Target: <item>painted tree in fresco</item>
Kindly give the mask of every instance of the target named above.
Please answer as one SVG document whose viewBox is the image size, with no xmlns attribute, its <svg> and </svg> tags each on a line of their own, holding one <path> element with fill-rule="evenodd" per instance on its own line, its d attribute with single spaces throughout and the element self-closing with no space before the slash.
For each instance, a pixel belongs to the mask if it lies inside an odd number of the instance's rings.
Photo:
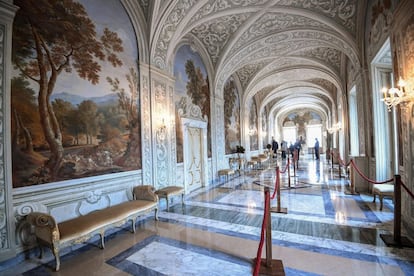
<svg viewBox="0 0 414 276">
<path fill-rule="evenodd" d="M 188 81 L 186 86 L 187 94 L 192 100 L 192 104 L 199 106 L 203 115 L 207 115 L 208 119 L 210 116 L 210 93 L 208 83 L 208 78 L 204 79 L 200 66 L 196 68 L 193 61 L 190 58 L 185 65 L 185 70 L 188 77 Z M 207 139 L 208 141 L 208 156 L 211 156 L 211 139 Z M 210 120 L 208 120 L 208 132 L 210 137 Z"/>
<path fill-rule="evenodd" d="M 253 98 L 252 97 L 250 106 L 249 123 L 249 129 L 257 130 L 256 131 L 256 132 L 250 135 L 250 150 L 254 151 L 259 149 L 258 146 L 258 136 L 257 129 L 258 125 L 257 114 L 257 106 L 255 98 Z"/>
<path fill-rule="evenodd" d="M 225 152 L 228 154 L 232 153 L 233 149 L 231 147 L 231 142 L 234 142 L 235 138 L 237 140 L 236 144 L 240 145 L 240 139 L 238 136 L 238 131 L 231 128 L 232 121 L 232 117 L 234 112 L 236 101 L 237 100 L 234 82 L 232 79 L 225 84 L 223 95 L 224 95 L 224 122 L 226 138 Z"/>
<path fill-rule="evenodd" d="M 78 76 L 95 84 L 99 82 L 101 68 L 99 61 L 108 61 L 115 67 L 123 64 L 116 54 L 123 51 L 122 42 L 118 35 L 105 27 L 102 36 L 98 38 L 93 21 L 89 17 L 82 5 L 71 0 L 62 1 L 44 0 L 17 0 L 13 2 L 20 7 L 16 14 L 13 32 L 13 43 L 12 60 L 16 68 L 20 70 L 22 76 L 38 84 L 38 95 L 37 99 L 39 116 L 44 136 L 50 151 L 50 156 L 46 163 L 51 179 L 54 180 L 61 165 L 63 156 L 62 132 L 50 99 L 60 74 L 64 72 L 69 73 L 76 72 Z"/>
<path fill-rule="evenodd" d="M 139 90 L 139 79 L 138 74 L 133 68 L 129 68 L 129 73 L 125 76 L 127 80 L 129 89 L 129 94 L 125 89 L 120 86 L 120 82 L 118 78 L 113 79 L 107 76 L 107 80 L 112 87 L 113 92 L 117 93 L 118 97 L 118 101 L 119 105 L 124 112 L 126 116 L 127 123 L 126 127 L 129 131 L 129 141 L 125 152 L 123 157 L 119 161 L 120 165 L 133 165 L 136 161 L 141 155 L 139 120 L 138 108 Z"/>
<path fill-rule="evenodd" d="M 99 121 L 98 106 L 93 101 L 89 100 L 84 100 L 86 101 L 81 102 L 78 107 L 78 115 L 80 119 L 82 130 L 86 137 L 86 144 L 93 144 L 93 137 L 94 137 L 98 134 L 99 128 Z"/>
<path fill-rule="evenodd" d="M 203 106 L 205 100 L 203 96 L 202 89 L 204 83 L 204 79 L 200 67 L 196 68 L 193 61 L 191 60 L 187 60 L 185 67 L 186 73 L 189 79 L 186 86 L 187 90 L 187 94 L 191 97 L 193 104 L 200 106 L 200 107 Z"/>
</svg>

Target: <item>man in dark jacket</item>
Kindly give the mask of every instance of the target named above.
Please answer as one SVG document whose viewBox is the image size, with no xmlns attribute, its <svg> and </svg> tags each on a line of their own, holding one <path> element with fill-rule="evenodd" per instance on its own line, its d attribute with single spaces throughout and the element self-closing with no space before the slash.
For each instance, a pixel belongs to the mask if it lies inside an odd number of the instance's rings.
<svg viewBox="0 0 414 276">
<path fill-rule="evenodd" d="M 278 143 L 277 142 L 274 138 L 273 136 L 272 138 L 272 149 L 274 154 L 273 157 L 276 158 L 277 158 Z"/>
</svg>

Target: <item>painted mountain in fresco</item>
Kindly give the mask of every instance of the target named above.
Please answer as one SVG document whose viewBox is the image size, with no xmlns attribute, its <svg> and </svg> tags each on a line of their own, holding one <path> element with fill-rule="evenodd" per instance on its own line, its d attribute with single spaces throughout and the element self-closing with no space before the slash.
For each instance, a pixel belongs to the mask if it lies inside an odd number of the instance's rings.
<svg viewBox="0 0 414 276">
<path fill-rule="evenodd" d="M 13 187 L 15 188 L 120 172 L 136 170 L 141 169 L 141 138 L 139 98 L 138 52 L 134 31 L 123 7 L 117 0 L 107 0 L 105 5 L 98 6 L 94 1 L 77 0 L 55 1 L 53 9 L 49 8 L 51 3 L 46 0 L 29 1 L 15 0 L 14 2 L 19 8 L 14 19 L 13 34 L 12 62 L 14 67 L 11 88 L 11 117 Z"/>
<path fill-rule="evenodd" d="M 89 100 L 100 106 L 107 105 L 116 105 L 118 102 L 118 95 L 114 94 L 114 93 L 96 97 L 86 97 L 69 93 L 67 92 L 63 92 L 59 93 L 56 93 L 51 96 L 51 100 L 52 102 L 56 100 L 56 99 L 60 99 L 70 103 L 73 105 L 78 105 L 85 101 Z"/>
</svg>

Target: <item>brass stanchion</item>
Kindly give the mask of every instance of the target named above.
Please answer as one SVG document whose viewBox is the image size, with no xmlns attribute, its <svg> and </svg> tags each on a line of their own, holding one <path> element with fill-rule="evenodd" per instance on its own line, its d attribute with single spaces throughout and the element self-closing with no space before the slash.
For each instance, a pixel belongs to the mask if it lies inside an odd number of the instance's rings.
<svg viewBox="0 0 414 276">
<path fill-rule="evenodd" d="M 274 207 L 270 208 L 271 213 L 272 212 L 279 213 L 283 213 L 286 214 L 287 212 L 287 208 L 281 208 L 281 204 L 280 187 L 280 170 L 278 165 L 276 168 L 276 183 L 278 184 L 276 188 L 277 190 L 277 205 L 275 209 Z"/>
<path fill-rule="evenodd" d="M 294 153 L 293 162 L 294 176 L 295 178 L 296 176 L 296 166 L 297 158 L 296 160 L 295 155 Z"/>
<path fill-rule="evenodd" d="M 338 162 L 338 166 L 339 174 L 339 178 L 343 177 L 341 175 L 341 165 L 339 161 Z"/>
<path fill-rule="evenodd" d="M 270 192 L 269 187 L 265 187 L 265 210 L 268 211 L 264 214 L 267 218 L 266 233 L 266 259 L 261 258 L 259 274 L 262 275 L 277 275 L 284 276 L 285 274 L 283 265 L 282 260 L 272 260 L 272 238 L 271 227 L 270 204 Z"/>
<path fill-rule="evenodd" d="M 350 171 L 350 190 L 349 192 L 345 191 L 345 195 L 346 194 L 354 195 L 359 194 L 359 193 L 355 191 L 354 175 L 355 173 L 352 165 L 354 164 L 351 161 L 349 169 Z"/>
<path fill-rule="evenodd" d="M 288 175 L 288 187 L 291 188 L 291 181 L 290 176 L 291 178 L 290 171 L 290 160 L 288 155 L 287 163 L 288 161 L 287 165 Z"/>
<path fill-rule="evenodd" d="M 414 244 L 407 238 L 401 236 L 401 175 L 395 175 L 394 178 L 394 235 L 380 234 L 380 236 L 387 246 L 402 247 L 407 247 L 414 248 Z"/>
</svg>

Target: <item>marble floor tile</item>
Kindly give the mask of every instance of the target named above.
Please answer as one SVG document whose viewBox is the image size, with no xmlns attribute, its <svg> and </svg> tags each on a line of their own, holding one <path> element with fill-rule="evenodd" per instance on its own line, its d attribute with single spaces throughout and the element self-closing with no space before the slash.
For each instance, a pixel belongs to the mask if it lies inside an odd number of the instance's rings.
<svg viewBox="0 0 414 276">
<path fill-rule="evenodd" d="M 115 229 L 106 239 L 106 246 L 104 250 L 99 249 L 93 239 L 82 246 L 68 248 L 63 252 L 61 270 L 57 273 L 53 271 L 54 259 L 49 250 L 43 260 L 31 257 L 18 264 L 0 272 L 1 275 L 164 275 L 252 275 L 253 261 L 257 254 L 263 219 L 264 189 L 267 185 L 273 194 L 276 177 L 276 164 L 282 170 L 286 170 L 286 162 L 279 159 L 264 164 L 261 170 L 244 171 L 239 176 L 204 187 L 186 195 L 184 206 L 179 200 L 173 201 L 168 212 L 160 211 L 160 221 L 154 221 L 153 216 L 146 216 L 137 222 L 137 233 L 131 234 L 127 228 Z M 287 214 L 271 213 L 272 258 L 282 260 L 286 275 L 414 275 L 414 249 L 386 247 L 379 234 L 393 234 L 393 201 L 385 198 L 383 211 L 379 211 L 379 203 L 372 203 L 372 195 L 363 193 L 355 195 L 345 193 L 349 188 L 349 179 L 343 175 L 339 177 L 338 169 L 333 167 L 322 157 L 318 163 L 307 155 L 301 157 L 295 176 L 283 172 L 280 176 L 280 206 L 287 208 Z M 271 201 L 272 207 L 277 205 L 276 198 Z M 402 235 L 407 234 L 403 228 Z M 263 248 L 263 258 L 266 252 Z"/>
</svg>

